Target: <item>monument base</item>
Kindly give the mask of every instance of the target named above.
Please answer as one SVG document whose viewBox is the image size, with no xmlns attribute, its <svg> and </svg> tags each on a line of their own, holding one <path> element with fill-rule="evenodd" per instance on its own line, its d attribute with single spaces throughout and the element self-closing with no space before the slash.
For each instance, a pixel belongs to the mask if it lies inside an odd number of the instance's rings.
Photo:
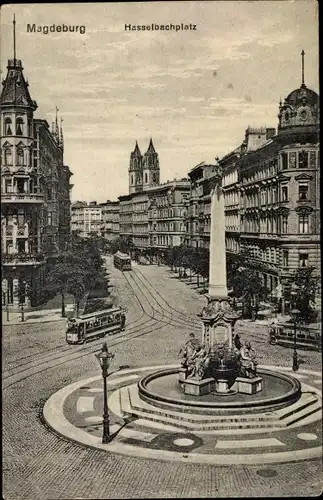
<svg viewBox="0 0 323 500">
<path fill-rule="evenodd" d="M 259 392 L 262 391 L 263 387 L 263 381 L 262 377 L 255 377 L 251 379 L 249 378 L 241 377 L 237 377 L 235 381 L 234 388 L 240 393 L 249 394 L 251 395 Z"/>
<path fill-rule="evenodd" d="M 237 393 L 237 389 L 236 391 L 234 387 L 231 388 L 229 385 L 228 381 L 225 379 L 216 379 L 215 382 L 214 388 L 217 395 L 231 395 Z"/>
<path fill-rule="evenodd" d="M 187 369 L 183 367 L 182 366 L 179 370 L 178 375 L 178 383 L 181 384 L 186 380 L 187 376 Z"/>
<path fill-rule="evenodd" d="M 182 382 L 184 389 L 184 394 L 187 394 L 196 396 L 200 396 L 208 394 L 213 390 L 215 382 L 213 378 L 209 378 L 200 380 L 192 378 L 189 378 Z"/>
</svg>

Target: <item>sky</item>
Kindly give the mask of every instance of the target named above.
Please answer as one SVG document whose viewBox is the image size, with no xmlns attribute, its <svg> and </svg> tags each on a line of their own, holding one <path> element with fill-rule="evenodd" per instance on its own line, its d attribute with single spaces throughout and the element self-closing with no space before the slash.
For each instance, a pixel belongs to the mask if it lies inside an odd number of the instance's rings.
<svg viewBox="0 0 323 500">
<path fill-rule="evenodd" d="M 128 193 L 128 172 L 130 155 L 137 139 L 142 153 L 146 152 L 151 136 L 159 156 L 161 182 L 184 176 L 201 161 L 214 162 L 214 158 L 224 156 L 242 143 L 247 126 L 277 127 L 278 102 L 301 84 L 301 49 L 305 50 L 305 84 L 318 92 L 318 14 L 316 0 L 233 1 L 175 2 L 41 4 L 16 4 L 3 6 L 1 10 L 1 79 L 5 79 L 7 59 L 13 57 L 12 16 L 16 15 L 16 34 L 17 58 L 22 60 L 31 96 L 39 104 L 35 116 L 53 122 L 56 105 L 64 122 L 65 162 L 73 172 L 72 200 L 103 201 Z M 170 24 L 196 25 L 196 29 L 173 31 L 125 31 L 125 25 Z M 27 24 L 39 26 L 85 26 L 85 33 L 59 33 L 27 32 Z"/>
</svg>

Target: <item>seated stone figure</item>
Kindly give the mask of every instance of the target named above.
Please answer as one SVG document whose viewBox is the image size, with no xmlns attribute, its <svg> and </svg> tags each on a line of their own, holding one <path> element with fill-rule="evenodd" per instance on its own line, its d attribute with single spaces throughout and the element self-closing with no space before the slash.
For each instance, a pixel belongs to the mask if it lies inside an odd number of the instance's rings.
<svg viewBox="0 0 323 500">
<path fill-rule="evenodd" d="M 208 367 L 210 359 L 209 355 L 209 351 L 205 348 L 205 343 L 198 348 L 197 349 L 193 358 L 192 359 L 191 371 L 188 378 L 195 378 L 199 380 L 202 380 Z"/>
<path fill-rule="evenodd" d="M 240 353 L 241 373 L 239 374 L 243 377 L 252 378 L 257 375 L 257 366 L 258 364 L 256 360 L 256 351 L 251 347 L 251 343 L 247 342 L 246 344 L 241 346 Z"/>
<path fill-rule="evenodd" d="M 182 354 L 182 359 L 181 363 L 182 367 L 186 368 L 187 372 L 187 376 L 192 373 L 194 365 L 194 360 L 198 349 L 200 348 L 201 344 L 199 340 L 195 338 L 195 335 L 196 334 L 192 333 L 189 335 L 189 339 L 185 344 L 180 350 L 179 354 Z"/>
</svg>

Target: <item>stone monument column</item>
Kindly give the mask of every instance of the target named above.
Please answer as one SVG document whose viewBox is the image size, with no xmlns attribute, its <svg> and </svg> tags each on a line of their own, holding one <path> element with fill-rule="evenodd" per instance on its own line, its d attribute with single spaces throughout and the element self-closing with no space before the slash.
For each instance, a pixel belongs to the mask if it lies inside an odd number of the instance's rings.
<svg viewBox="0 0 323 500">
<path fill-rule="evenodd" d="M 228 295 L 227 288 L 226 263 L 225 236 L 225 219 L 224 198 L 221 185 L 220 187 L 220 179 L 214 188 L 213 188 L 211 196 L 211 213 L 210 236 L 210 252 L 209 275 L 209 295 L 212 300 L 226 300 Z"/>
</svg>

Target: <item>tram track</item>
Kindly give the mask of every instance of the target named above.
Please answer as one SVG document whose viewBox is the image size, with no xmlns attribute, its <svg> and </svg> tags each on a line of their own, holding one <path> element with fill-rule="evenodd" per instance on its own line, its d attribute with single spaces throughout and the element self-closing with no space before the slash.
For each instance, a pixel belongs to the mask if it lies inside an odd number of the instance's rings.
<svg viewBox="0 0 323 500">
<path fill-rule="evenodd" d="M 114 347 L 134 339 L 139 338 L 167 326 L 180 326 L 187 325 L 188 321 L 180 316 L 182 313 L 171 306 L 158 291 L 148 281 L 140 271 L 134 273 L 131 271 L 126 273 L 122 273 L 124 278 L 132 292 L 141 310 L 140 316 L 133 322 L 127 326 L 125 331 L 110 338 L 109 347 Z M 95 353 L 99 345 L 102 344 L 102 338 L 91 341 L 91 345 L 73 346 L 56 346 L 48 350 L 20 357 L 20 361 L 28 361 L 19 364 L 19 369 L 15 366 L 9 366 L 3 373 L 3 389 L 6 389 L 32 376 L 46 371 L 50 369 Z M 17 359 L 14 361 L 10 361 L 9 364 L 17 363 Z M 195 327 L 197 330 L 197 323 Z"/>
<path fill-rule="evenodd" d="M 189 324 L 192 326 L 200 327 L 201 324 L 199 320 L 195 318 L 192 314 L 188 313 L 187 316 L 184 312 L 180 311 L 169 304 L 165 298 L 161 294 L 147 279 L 142 272 L 137 269 L 133 271 L 146 288 L 150 287 L 157 296 L 161 298 L 161 299 L 166 305 L 169 309 L 169 311 L 164 307 L 160 305 L 160 304 L 155 297 L 156 302 L 158 302 L 160 307 L 165 311 L 173 315 L 172 310 L 176 313 L 177 318 L 176 321 L 181 322 L 186 325 Z M 151 291 L 151 295 L 153 295 Z M 145 282 L 144 284 L 143 279 Z"/>
<path fill-rule="evenodd" d="M 149 282 L 144 274 L 138 269 L 132 271 L 139 276 L 141 276 L 141 280 L 144 279 L 146 283 L 147 283 L 154 292 L 157 296 L 158 295 L 171 311 L 174 311 L 179 318 L 180 319 L 187 324 L 188 323 L 189 323 L 195 326 L 196 325 L 200 326 L 200 321 L 194 317 L 194 315 L 180 311 L 167 302 L 167 301 L 157 289 L 157 288 Z"/>
<path fill-rule="evenodd" d="M 28 362 L 23 365 L 19 364 L 19 369 L 15 368 L 4 371 L 3 376 L 3 390 L 8 388 L 35 375 L 64 364 L 71 361 L 76 360 L 88 355 L 95 353 L 98 345 L 102 344 L 102 338 L 91 342 L 90 346 L 77 346 L 76 350 L 74 346 L 61 346 L 54 348 L 52 352 L 40 359 L 34 359 Z M 143 294 L 148 305 L 151 309 L 150 314 L 145 308 L 140 298 L 128 279 L 126 279 L 142 310 L 142 314 L 134 323 L 145 319 L 144 323 L 138 324 L 134 328 L 132 324 L 132 330 L 128 328 L 123 334 L 109 342 L 109 347 L 113 347 L 136 338 L 138 338 L 160 329 L 169 324 L 169 319 L 164 320 L 164 312 L 155 309 L 147 297 Z M 161 315 L 160 319 L 156 318 L 156 313 Z M 38 357 L 42 353 L 37 353 Z M 56 351 L 61 348 L 60 352 Z M 48 349 L 44 352 L 48 353 Z"/>
</svg>

